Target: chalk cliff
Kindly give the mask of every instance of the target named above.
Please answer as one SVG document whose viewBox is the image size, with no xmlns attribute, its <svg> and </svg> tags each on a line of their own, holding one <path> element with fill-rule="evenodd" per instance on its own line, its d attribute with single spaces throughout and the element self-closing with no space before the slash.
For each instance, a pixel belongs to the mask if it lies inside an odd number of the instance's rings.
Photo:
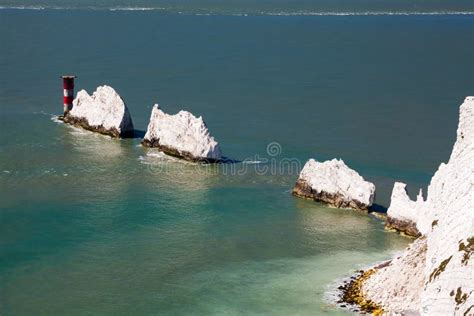
<svg viewBox="0 0 474 316">
<path fill-rule="evenodd" d="M 362 295 L 381 307 L 385 312 L 390 314 L 411 312 L 424 315 L 474 315 L 474 97 L 467 97 L 460 108 L 460 117 L 457 133 L 457 138 L 448 163 L 442 163 L 430 182 L 426 201 L 420 195 L 416 201 L 410 201 L 404 191 L 404 184 L 395 184 L 389 212 L 389 217 L 402 221 L 409 221 L 415 224 L 417 230 L 421 236 L 404 252 L 384 267 L 378 269 L 367 279 L 362 287 Z"/>
<path fill-rule="evenodd" d="M 301 172 L 293 190 L 293 195 L 318 201 L 324 202 L 332 206 L 342 208 L 351 208 L 361 210 L 365 210 L 372 205 L 375 194 L 375 187 L 373 183 L 366 181 L 355 171 L 351 169 L 341 160 L 335 159 L 323 162 L 318 162 L 311 158 L 305 165 Z"/>
<path fill-rule="evenodd" d="M 104 85 L 105 86 L 99 86 L 91 96 L 84 90 L 79 91 L 76 97 L 73 101 L 73 108 L 61 119 L 66 123 L 81 127 L 85 129 L 116 137 L 124 138 L 133 136 L 134 129 L 131 117 L 129 111 L 121 97 L 112 87 Z"/>
<path fill-rule="evenodd" d="M 196 162 L 214 163 L 222 160 L 222 154 L 218 142 L 210 135 L 207 127 L 202 117 L 196 117 L 191 113 L 187 111 L 181 111 L 174 115 L 167 114 L 156 104 L 153 108 L 151 115 L 149 124 L 142 145 L 149 147 L 155 147 L 169 155 Z"/>
</svg>

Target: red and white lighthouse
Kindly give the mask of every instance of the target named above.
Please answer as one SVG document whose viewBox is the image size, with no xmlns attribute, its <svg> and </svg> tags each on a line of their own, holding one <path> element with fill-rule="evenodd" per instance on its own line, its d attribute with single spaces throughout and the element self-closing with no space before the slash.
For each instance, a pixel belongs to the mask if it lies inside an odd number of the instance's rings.
<svg viewBox="0 0 474 316">
<path fill-rule="evenodd" d="M 64 115 L 66 115 L 72 108 L 74 96 L 74 80 L 77 76 L 66 75 L 62 76 L 63 82 L 63 87 L 64 91 L 63 95 L 64 111 Z"/>
</svg>

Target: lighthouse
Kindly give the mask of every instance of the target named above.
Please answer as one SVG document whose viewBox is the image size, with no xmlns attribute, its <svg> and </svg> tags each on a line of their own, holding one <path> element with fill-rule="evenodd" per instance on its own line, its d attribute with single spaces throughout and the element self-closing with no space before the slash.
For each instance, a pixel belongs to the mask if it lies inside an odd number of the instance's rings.
<svg viewBox="0 0 474 316">
<path fill-rule="evenodd" d="M 65 75 L 61 77 L 63 80 L 63 97 L 64 111 L 64 115 L 65 115 L 72 109 L 74 96 L 74 79 L 77 77 L 73 75 Z"/>
</svg>

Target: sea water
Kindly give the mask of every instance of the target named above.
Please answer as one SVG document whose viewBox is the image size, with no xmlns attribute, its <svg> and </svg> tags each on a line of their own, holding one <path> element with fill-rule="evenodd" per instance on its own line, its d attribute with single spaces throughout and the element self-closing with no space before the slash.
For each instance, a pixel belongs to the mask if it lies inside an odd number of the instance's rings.
<svg viewBox="0 0 474 316">
<path fill-rule="evenodd" d="M 426 186 L 440 163 L 448 159 L 455 137 L 459 107 L 465 96 L 474 94 L 474 23 L 472 3 L 459 0 L 428 4 L 424 2 L 340 2 L 277 1 L 181 2 L 81 1 L 0 1 L 0 315 L 153 315 L 291 314 L 312 315 L 349 313 L 329 300 L 339 280 L 359 268 L 387 258 L 407 245 L 410 240 L 384 230 L 381 220 L 362 213 L 331 208 L 291 196 L 291 190 L 304 163 L 311 157 L 320 160 L 340 158 L 376 185 L 378 209 L 388 208 L 393 181 L 405 181 L 412 196 Z M 158 103 L 169 114 L 184 109 L 202 116 L 227 157 L 238 162 L 219 166 L 202 166 L 181 162 L 140 146 L 140 139 L 118 140 L 69 127 L 53 118 L 62 111 L 62 87 L 60 75 L 77 74 L 76 87 L 92 93 L 98 85 L 111 84 L 126 101 L 139 136 L 145 132 L 153 104 Z"/>
</svg>

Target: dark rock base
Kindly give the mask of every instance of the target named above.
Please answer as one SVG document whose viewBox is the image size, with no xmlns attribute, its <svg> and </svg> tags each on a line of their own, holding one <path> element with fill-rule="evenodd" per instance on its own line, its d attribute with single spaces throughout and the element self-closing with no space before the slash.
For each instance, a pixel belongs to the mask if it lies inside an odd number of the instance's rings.
<svg viewBox="0 0 474 316">
<path fill-rule="evenodd" d="M 411 236 L 417 238 L 421 236 L 421 234 L 418 230 L 415 223 L 411 221 L 406 221 L 393 218 L 389 216 L 387 216 L 385 227 L 389 229 L 393 229 L 402 233 L 406 235 Z"/>
<path fill-rule="evenodd" d="M 83 129 L 109 136 L 116 138 L 133 138 L 133 131 L 124 132 L 120 133 L 117 129 L 113 128 L 111 129 L 107 129 L 102 126 L 92 126 L 88 124 L 87 120 L 71 116 L 67 115 L 57 117 L 58 119 L 66 123 L 74 126 L 83 128 Z"/>
<path fill-rule="evenodd" d="M 364 283 L 372 274 L 376 272 L 376 269 L 383 267 L 381 266 L 379 267 L 373 268 L 366 271 L 360 271 L 348 281 L 339 287 L 339 289 L 341 292 L 341 297 L 338 303 L 341 304 L 341 307 L 346 307 L 346 304 L 350 306 L 354 306 L 358 309 L 358 312 L 368 313 L 374 315 L 381 315 L 384 313 L 383 309 L 379 305 L 372 301 L 365 298 L 362 291 L 362 287 Z M 385 265 L 390 263 L 388 261 Z"/>
<path fill-rule="evenodd" d="M 351 208 L 357 210 L 364 211 L 368 211 L 368 205 L 363 204 L 358 201 L 353 200 L 349 201 L 345 200 L 343 196 L 335 194 L 331 194 L 326 192 L 317 192 L 311 188 L 309 184 L 306 181 L 299 179 L 296 183 L 293 189 L 292 194 L 295 196 L 299 197 L 313 200 L 323 202 L 334 207 L 341 208 Z"/>
<path fill-rule="evenodd" d="M 223 161 L 221 159 L 217 159 L 197 157 L 193 156 L 191 153 L 184 151 L 179 151 L 174 148 L 160 144 L 159 140 L 155 139 L 151 140 L 144 139 L 141 143 L 143 146 L 151 148 L 156 148 L 168 155 L 171 156 L 189 161 L 193 162 L 202 163 L 219 163 Z"/>
</svg>

